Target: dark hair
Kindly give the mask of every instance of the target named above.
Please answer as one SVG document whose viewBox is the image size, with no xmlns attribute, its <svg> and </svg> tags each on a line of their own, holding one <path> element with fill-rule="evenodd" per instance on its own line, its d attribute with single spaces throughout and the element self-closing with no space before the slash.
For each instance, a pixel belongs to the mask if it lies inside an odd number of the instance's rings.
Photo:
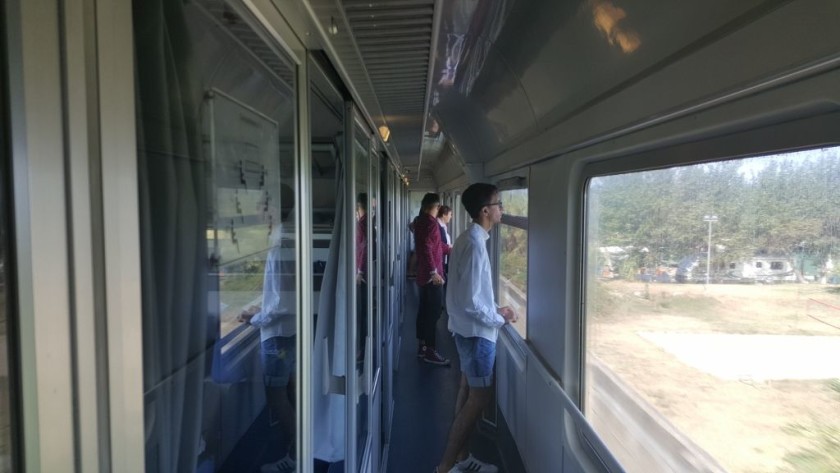
<svg viewBox="0 0 840 473">
<path fill-rule="evenodd" d="M 438 217 L 441 217 L 446 215 L 452 211 L 452 208 L 448 206 L 444 205 L 439 208 L 438 213 Z"/>
<path fill-rule="evenodd" d="M 368 203 L 368 197 L 367 193 L 359 193 L 357 197 L 356 203 L 361 206 L 366 208 Z"/>
<path fill-rule="evenodd" d="M 421 202 L 421 210 L 427 210 L 436 205 L 440 203 L 440 198 L 438 194 L 434 193 L 426 193 L 423 198 Z"/>
<path fill-rule="evenodd" d="M 498 192 L 498 188 L 494 185 L 487 183 L 474 183 L 467 188 L 461 196 L 461 200 L 466 210 L 473 219 L 478 218 L 481 209 L 491 203 L 490 199 Z"/>
<path fill-rule="evenodd" d="M 281 182 L 280 189 L 280 197 L 281 201 L 280 216 L 281 221 L 286 221 L 294 208 L 295 204 L 295 191 L 287 184 Z"/>
</svg>

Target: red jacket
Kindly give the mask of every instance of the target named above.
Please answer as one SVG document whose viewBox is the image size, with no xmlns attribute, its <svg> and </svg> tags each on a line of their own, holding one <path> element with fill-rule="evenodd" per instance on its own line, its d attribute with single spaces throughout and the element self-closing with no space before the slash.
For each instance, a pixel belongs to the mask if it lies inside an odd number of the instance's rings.
<svg viewBox="0 0 840 473">
<path fill-rule="evenodd" d="M 416 281 L 419 286 L 427 285 L 432 277 L 433 271 L 436 271 L 441 277 L 445 278 L 443 266 L 443 256 L 449 254 L 450 248 L 441 239 L 439 224 L 436 218 L 424 213 L 414 220 L 414 230 L 416 246 L 417 264 L 417 270 Z"/>
<path fill-rule="evenodd" d="M 356 273 L 366 278 L 367 260 L 367 213 L 356 221 L 355 250 Z"/>
</svg>

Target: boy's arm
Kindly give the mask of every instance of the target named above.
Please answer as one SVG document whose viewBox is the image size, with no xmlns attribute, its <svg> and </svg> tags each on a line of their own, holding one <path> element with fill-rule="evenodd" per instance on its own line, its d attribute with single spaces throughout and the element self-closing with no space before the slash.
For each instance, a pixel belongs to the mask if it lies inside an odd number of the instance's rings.
<svg viewBox="0 0 840 473">
<path fill-rule="evenodd" d="M 503 326 L 507 320 L 497 311 L 496 304 L 492 301 L 488 301 L 483 298 L 481 275 L 482 260 L 481 255 L 473 251 L 469 251 L 463 263 L 469 270 L 469 274 L 473 276 L 464 281 L 467 285 L 463 289 L 467 291 L 471 296 L 469 301 L 470 303 L 466 309 L 467 315 L 474 318 L 483 325 L 496 328 Z"/>
</svg>

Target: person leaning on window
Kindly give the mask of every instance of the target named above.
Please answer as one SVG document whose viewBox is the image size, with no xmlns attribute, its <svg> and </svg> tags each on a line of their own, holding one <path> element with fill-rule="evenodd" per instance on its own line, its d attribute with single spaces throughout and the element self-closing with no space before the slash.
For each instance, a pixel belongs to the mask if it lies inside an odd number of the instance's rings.
<svg viewBox="0 0 840 473">
<path fill-rule="evenodd" d="M 448 328 L 454 335 L 462 372 L 455 417 L 450 430 L 446 451 L 434 473 L 456 473 L 461 471 L 496 473 L 499 469 L 494 465 L 482 462 L 468 452 L 467 442 L 481 413 L 487 406 L 493 390 L 493 372 L 496 344 L 499 328 L 508 323 L 516 322 L 517 317 L 510 307 L 496 308 L 489 257 L 486 246 L 492 228 L 501 221 L 503 211 L 497 188 L 491 184 L 477 183 L 468 187 L 462 195 L 462 203 L 473 220 L 469 228 L 460 234 L 455 243 L 450 256 L 449 289 L 446 302 L 449 319 Z"/>
</svg>

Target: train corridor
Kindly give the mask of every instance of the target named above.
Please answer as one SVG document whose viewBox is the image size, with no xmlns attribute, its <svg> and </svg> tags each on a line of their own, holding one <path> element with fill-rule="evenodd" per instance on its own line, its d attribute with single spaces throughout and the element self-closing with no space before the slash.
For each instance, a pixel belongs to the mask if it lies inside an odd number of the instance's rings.
<svg viewBox="0 0 840 473">
<path fill-rule="evenodd" d="M 416 357 L 415 321 L 417 309 L 417 287 L 412 279 L 406 283 L 404 314 L 400 330 L 398 369 L 395 377 L 394 398 L 395 405 L 387 472 L 392 473 L 431 473 L 445 450 L 450 425 L 453 419 L 460 378 L 460 368 L 454 340 L 446 328 L 448 319 L 444 311 L 437 325 L 438 349 L 443 356 L 451 360 L 451 366 L 443 367 L 425 363 Z M 497 465 L 501 472 L 516 473 L 525 471 L 520 459 L 502 455 L 493 425 L 481 420 L 470 440 L 470 451 L 481 460 Z"/>
</svg>

